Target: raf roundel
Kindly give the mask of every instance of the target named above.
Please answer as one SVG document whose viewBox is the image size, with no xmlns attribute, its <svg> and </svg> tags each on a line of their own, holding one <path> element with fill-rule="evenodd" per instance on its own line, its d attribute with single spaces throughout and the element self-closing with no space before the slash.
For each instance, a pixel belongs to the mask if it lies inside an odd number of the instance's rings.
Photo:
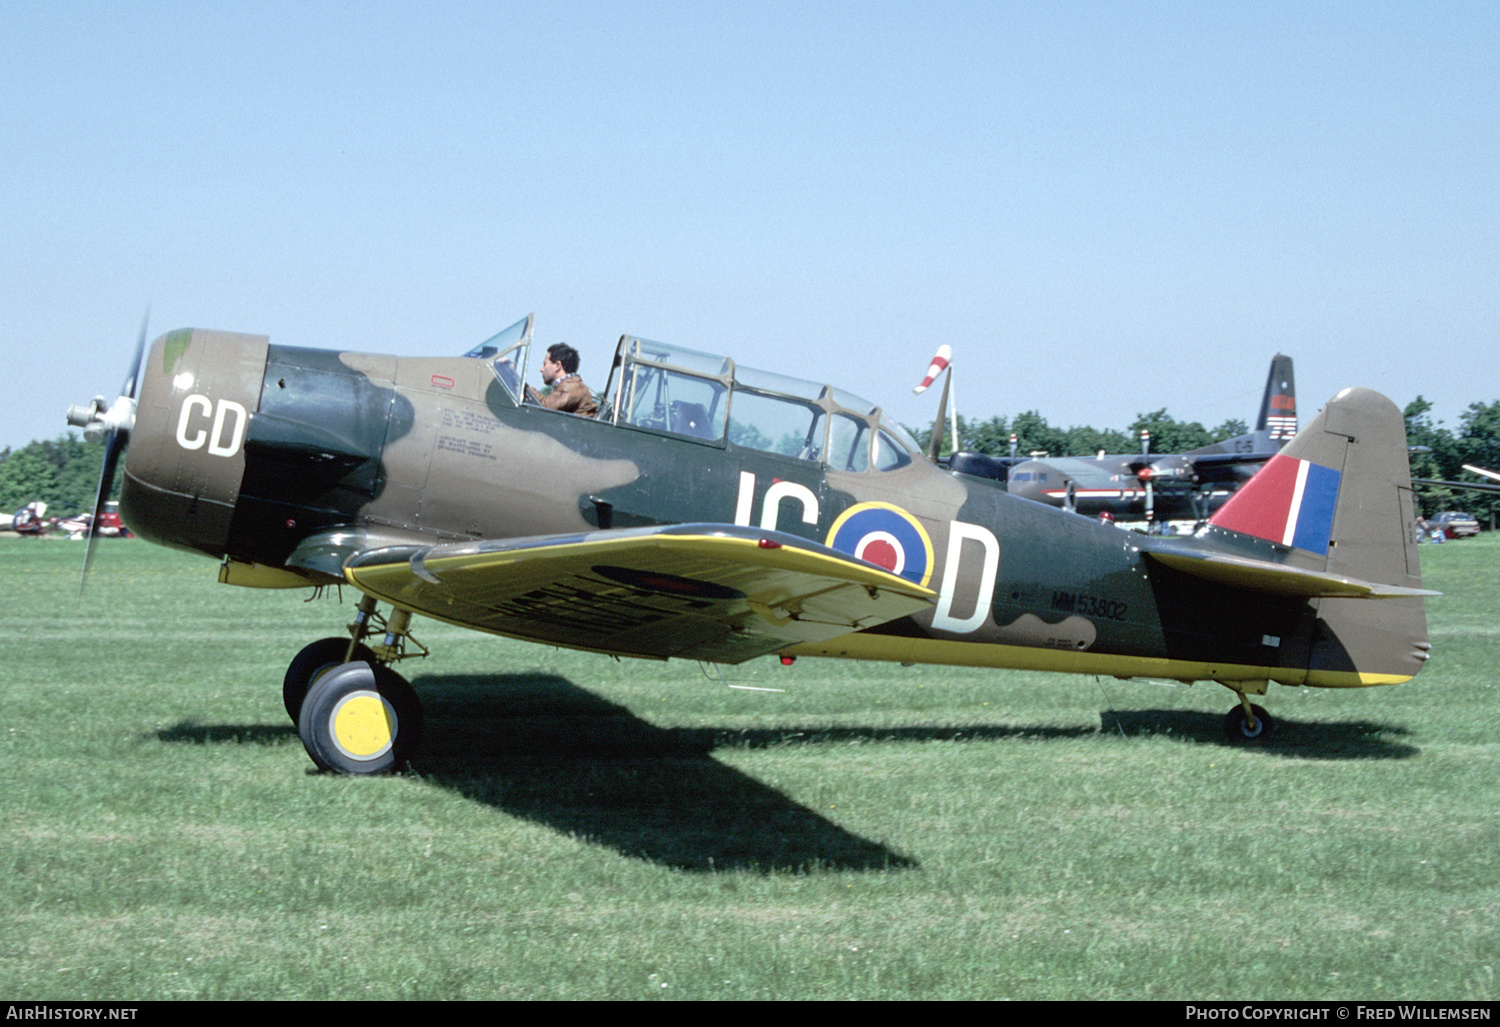
<svg viewBox="0 0 1500 1027">
<path fill-rule="evenodd" d="M 882 502 L 864 502 L 851 507 L 835 519 L 825 543 L 831 548 L 858 558 L 925 587 L 931 579 L 934 561 L 932 541 L 919 521 L 901 508 Z"/>
</svg>

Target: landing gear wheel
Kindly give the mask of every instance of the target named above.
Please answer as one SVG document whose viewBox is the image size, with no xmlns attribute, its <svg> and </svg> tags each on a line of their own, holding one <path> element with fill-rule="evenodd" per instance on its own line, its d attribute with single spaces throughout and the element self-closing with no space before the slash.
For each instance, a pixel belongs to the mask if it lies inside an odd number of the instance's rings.
<svg viewBox="0 0 1500 1027">
<path fill-rule="evenodd" d="M 1225 732 L 1230 742 L 1251 741 L 1264 741 L 1272 732 L 1274 723 L 1267 712 L 1259 705 L 1252 705 L 1251 709 L 1255 722 L 1252 728 L 1243 706 L 1236 706 L 1230 710 L 1225 719 Z"/>
<path fill-rule="evenodd" d="M 322 675 L 310 686 L 298 716 L 298 732 L 309 755 L 320 770 L 362 775 L 382 773 L 404 765 L 420 744 L 424 723 L 420 702 L 408 682 L 389 668 L 366 662 L 348 662 Z"/>
<path fill-rule="evenodd" d="M 316 641 L 303 648 L 290 663 L 284 679 L 283 690 L 284 705 L 290 718 L 296 724 L 307 692 L 314 680 L 324 673 L 350 660 L 364 661 L 372 665 L 377 662 L 373 652 L 364 644 L 357 644 L 352 657 L 348 656 L 350 638 L 331 637 Z"/>
</svg>

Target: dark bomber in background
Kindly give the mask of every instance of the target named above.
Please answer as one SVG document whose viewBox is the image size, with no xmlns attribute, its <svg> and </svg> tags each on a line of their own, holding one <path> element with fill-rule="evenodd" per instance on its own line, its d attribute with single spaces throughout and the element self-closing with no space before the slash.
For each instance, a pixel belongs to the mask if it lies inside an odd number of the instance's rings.
<svg viewBox="0 0 1500 1027">
<path fill-rule="evenodd" d="M 1011 494 L 1094 517 L 1106 512 L 1118 520 L 1164 521 L 1182 519 L 1202 521 L 1226 502 L 1233 491 L 1246 482 L 1296 434 L 1298 423 L 1292 358 L 1278 353 L 1272 359 L 1255 431 L 1181 454 L 1142 453 L 1091 457 L 1043 457 L 1014 464 L 1007 475 Z"/>
</svg>

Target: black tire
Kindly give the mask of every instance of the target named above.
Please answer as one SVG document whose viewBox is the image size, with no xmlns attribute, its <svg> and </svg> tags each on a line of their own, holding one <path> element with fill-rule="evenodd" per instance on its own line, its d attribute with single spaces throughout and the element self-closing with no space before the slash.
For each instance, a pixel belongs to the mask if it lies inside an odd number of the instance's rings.
<svg viewBox="0 0 1500 1027">
<path fill-rule="evenodd" d="M 357 661 L 340 666 L 318 677 L 310 687 L 298 717 L 298 732 L 310 757 L 321 770 L 362 775 L 383 773 L 404 766 L 419 745 L 425 727 L 420 702 L 410 684 L 396 672 L 380 665 Z"/>
<path fill-rule="evenodd" d="M 1262 707 L 1252 704 L 1251 708 L 1256 722 L 1255 728 L 1251 729 L 1242 706 L 1233 707 L 1225 717 L 1225 734 L 1231 742 L 1256 742 L 1263 741 L 1271 735 L 1274 727 L 1274 721 Z"/>
<path fill-rule="evenodd" d="M 349 637 L 331 637 L 316 641 L 303 648 L 291 661 L 284 677 L 283 692 L 284 706 L 293 723 L 297 723 L 306 694 L 313 681 L 322 674 L 344 663 L 349 659 L 367 662 L 373 665 L 377 662 L 372 651 L 362 643 L 356 646 L 352 658 L 348 657 Z"/>
</svg>

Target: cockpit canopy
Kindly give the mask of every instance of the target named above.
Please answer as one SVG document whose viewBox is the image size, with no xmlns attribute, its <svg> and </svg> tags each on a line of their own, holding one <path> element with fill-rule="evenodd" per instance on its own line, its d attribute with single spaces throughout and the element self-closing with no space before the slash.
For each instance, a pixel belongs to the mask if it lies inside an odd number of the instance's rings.
<svg viewBox="0 0 1500 1027">
<path fill-rule="evenodd" d="M 625 335 L 620 339 L 597 419 L 625 428 L 687 438 L 704 444 L 746 448 L 825 465 L 832 470 L 857 472 L 893 470 L 910 464 L 921 449 L 908 433 L 869 402 L 833 387 L 737 366 L 732 359 Z M 532 332 L 530 315 L 469 352 L 468 356 L 487 360 L 517 405 L 524 402 L 523 382 Z"/>
<path fill-rule="evenodd" d="M 464 356 L 488 361 L 497 377 L 518 405 L 524 397 L 523 383 L 534 321 L 534 315 L 529 315 L 471 349 Z"/>
</svg>

